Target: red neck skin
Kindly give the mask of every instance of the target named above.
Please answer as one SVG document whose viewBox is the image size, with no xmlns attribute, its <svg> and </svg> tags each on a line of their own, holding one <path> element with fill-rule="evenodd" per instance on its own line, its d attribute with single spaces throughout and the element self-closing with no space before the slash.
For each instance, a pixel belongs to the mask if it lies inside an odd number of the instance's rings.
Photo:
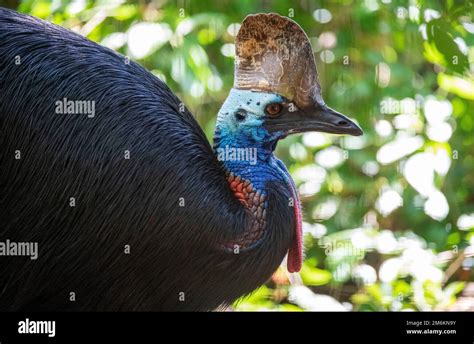
<svg viewBox="0 0 474 344">
<path fill-rule="evenodd" d="M 292 205 L 294 209 L 295 223 L 295 237 L 293 241 L 290 245 L 288 252 L 287 263 L 287 268 L 290 273 L 298 272 L 301 270 L 303 259 L 303 244 L 302 221 L 302 214 L 300 201 L 297 192 L 296 186 L 288 171 L 282 161 L 274 157 L 274 166 L 279 169 L 286 183 L 291 195 L 292 199 L 291 205 Z"/>
<path fill-rule="evenodd" d="M 266 222 L 266 195 L 258 190 L 256 190 L 250 181 L 242 178 L 230 172 L 226 174 L 229 185 L 235 196 L 252 214 L 254 218 L 251 229 L 234 241 L 225 245 L 226 249 L 231 250 L 237 247 L 244 250 L 255 246 L 263 238 Z M 300 202 L 294 182 L 283 163 L 275 157 L 272 161 L 273 167 L 277 170 L 286 184 L 291 196 L 289 203 L 294 209 L 295 225 L 295 236 L 288 250 L 287 264 L 287 268 L 290 273 L 299 272 L 302 266 L 303 256 L 302 214 Z"/>
</svg>

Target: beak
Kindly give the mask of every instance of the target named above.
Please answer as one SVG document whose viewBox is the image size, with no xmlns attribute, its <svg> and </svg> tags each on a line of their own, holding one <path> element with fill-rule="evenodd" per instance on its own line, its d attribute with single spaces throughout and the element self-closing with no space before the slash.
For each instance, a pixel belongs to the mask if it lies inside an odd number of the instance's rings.
<svg viewBox="0 0 474 344">
<path fill-rule="evenodd" d="M 363 132 L 359 126 L 342 114 L 324 105 L 315 108 L 305 109 L 299 109 L 292 112 L 288 111 L 276 118 L 267 118 L 266 125 L 270 132 L 283 131 L 287 135 L 311 131 L 315 131 L 338 134 L 346 134 L 355 136 L 359 136 L 363 134 Z"/>
</svg>

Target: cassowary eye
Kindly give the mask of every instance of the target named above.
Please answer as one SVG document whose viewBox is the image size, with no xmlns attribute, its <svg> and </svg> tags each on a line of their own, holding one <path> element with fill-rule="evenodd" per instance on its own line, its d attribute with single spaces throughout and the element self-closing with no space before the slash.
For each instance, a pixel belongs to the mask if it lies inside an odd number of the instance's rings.
<svg viewBox="0 0 474 344">
<path fill-rule="evenodd" d="M 279 115 L 282 109 L 282 105 L 278 103 L 272 103 L 268 105 L 267 105 L 265 109 L 266 113 L 271 116 L 274 116 Z"/>
</svg>

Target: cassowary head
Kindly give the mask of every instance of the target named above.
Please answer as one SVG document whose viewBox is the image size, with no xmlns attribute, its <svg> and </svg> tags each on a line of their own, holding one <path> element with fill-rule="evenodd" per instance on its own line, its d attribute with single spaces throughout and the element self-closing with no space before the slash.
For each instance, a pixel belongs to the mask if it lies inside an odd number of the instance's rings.
<svg viewBox="0 0 474 344">
<path fill-rule="evenodd" d="M 244 141 L 270 143 L 270 147 L 274 148 L 274 143 L 290 134 L 312 131 L 318 131 L 339 134 L 361 135 L 362 131 L 356 124 L 343 115 L 330 108 L 324 103 L 310 41 L 300 26 L 290 19 L 273 13 L 246 16 L 236 38 L 236 53 L 234 86 L 219 113 L 218 126 L 228 135 L 234 136 L 240 143 Z"/>
<path fill-rule="evenodd" d="M 310 42 L 303 30 L 294 21 L 276 14 L 259 14 L 247 16 L 244 20 L 236 38 L 236 54 L 234 86 L 218 114 L 215 137 L 215 148 L 218 159 L 223 161 L 224 167 L 230 177 L 228 181 L 237 198 L 252 211 L 256 209 L 268 209 L 268 203 L 256 205 L 241 192 L 251 183 L 250 192 L 254 191 L 261 195 L 266 195 L 269 182 L 278 183 L 286 188 L 288 198 L 295 201 L 290 206 L 294 208 L 295 230 L 288 252 L 288 268 L 290 272 L 299 271 L 302 263 L 302 215 L 295 185 L 284 164 L 273 155 L 277 142 L 288 135 L 309 131 L 318 131 L 339 134 L 361 135 L 362 131 L 356 124 L 343 115 L 329 108 L 323 101 L 316 67 Z M 257 223 L 265 223 L 265 218 L 256 213 Z M 245 158 L 253 156 L 245 152 L 255 152 L 255 160 Z M 230 155 L 224 154 L 231 151 Z"/>
</svg>

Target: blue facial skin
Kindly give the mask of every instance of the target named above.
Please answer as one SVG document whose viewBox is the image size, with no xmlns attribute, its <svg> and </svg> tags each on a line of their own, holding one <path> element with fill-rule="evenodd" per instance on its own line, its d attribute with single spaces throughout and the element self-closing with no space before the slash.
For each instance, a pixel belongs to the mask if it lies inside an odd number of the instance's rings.
<svg viewBox="0 0 474 344">
<path fill-rule="evenodd" d="M 284 132 L 269 133 L 264 126 L 266 115 L 265 110 L 266 106 L 272 103 L 280 103 L 285 100 L 277 94 L 244 90 L 231 89 L 230 94 L 219 111 L 217 120 L 214 147 L 217 156 L 228 170 L 241 177 L 250 181 L 257 190 L 264 193 L 265 185 L 268 181 L 276 180 L 288 183 L 289 174 L 284 164 L 273 155 L 273 150 L 278 139 L 284 136 Z M 230 156 L 223 153 L 230 148 L 241 149 L 249 154 L 243 157 L 256 157 L 256 159 L 234 159 Z"/>
</svg>

